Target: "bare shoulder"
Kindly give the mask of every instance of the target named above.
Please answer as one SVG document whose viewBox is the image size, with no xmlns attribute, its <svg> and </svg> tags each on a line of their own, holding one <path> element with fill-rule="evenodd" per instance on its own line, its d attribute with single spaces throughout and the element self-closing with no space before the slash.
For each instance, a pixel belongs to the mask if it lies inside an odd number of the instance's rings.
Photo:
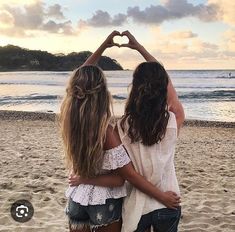
<svg viewBox="0 0 235 232">
<path fill-rule="evenodd" d="M 113 148 L 118 146 L 122 143 L 118 134 L 116 130 L 110 125 L 109 125 L 106 132 L 106 140 L 104 146 L 104 150 L 112 149 Z"/>
</svg>

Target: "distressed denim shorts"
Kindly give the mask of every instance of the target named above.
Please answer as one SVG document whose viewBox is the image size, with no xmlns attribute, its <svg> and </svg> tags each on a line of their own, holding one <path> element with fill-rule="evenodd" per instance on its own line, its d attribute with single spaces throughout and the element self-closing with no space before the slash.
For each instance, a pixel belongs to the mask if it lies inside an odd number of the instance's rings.
<svg viewBox="0 0 235 232">
<path fill-rule="evenodd" d="M 147 229 L 151 227 L 152 227 L 154 232 L 177 232 L 178 230 L 178 226 L 181 215 L 181 207 L 178 207 L 178 209 L 174 209 L 164 208 L 156 210 L 142 216 L 138 224 L 137 230 L 134 232 L 143 232 Z"/>
<path fill-rule="evenodd" d="M 75 230 L 77 229 L 88 228 L 93 229 L 101 226 L 105 226 L 117 221 L 121 220 L 122 210 L 122 206 L 123 198 L 115 199 L 107 199 L 105 204 L 101 205 L 90 205 L 86 206 L 80 205 L 81 204 L 75 202 L 70 198 L 68 202 L 68 204 L 66 208 L 66 213 L 69 219 L 69 224 L 71 229 Z"/>
</svg>

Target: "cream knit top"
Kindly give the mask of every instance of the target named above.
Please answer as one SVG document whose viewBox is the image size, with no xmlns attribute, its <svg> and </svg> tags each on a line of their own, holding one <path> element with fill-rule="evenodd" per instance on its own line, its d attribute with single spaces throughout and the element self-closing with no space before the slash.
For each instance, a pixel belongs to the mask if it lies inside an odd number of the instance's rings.
<svg viewBox="0 0 235 232">
<path fill-rule="evenodd" d="M 175 148 L 177 137 L 177 126 L 176 119 L 174 113 L 170 112 L 170 116 L 167 127 L 165 136 L 163 140 L 159 143 L 155 144 L 151 146 L 145 146 L 139 142 L 137 143 L 131 143 L 130 139 L 127 135 L 121 128 L 119 120 L 117 123 L 118 130 L 122 142 L 126 149 L 137 172 L 144 176 L 145 178 L 161 190 L 164 191 L 173 191 L 180 195 L 179 187 L 176 176 L 174 164 L 174 158 Z M 136 229 L 141 216 L 157 209 L 163 208 L 167 207 L 162 204 L 154 199 L 146 195 L 129 184 L 128 185 L 128 196 L 124 199 L 122 218 L 123 216 L 123 221 L 122 232 L 132 232 Z M 128 126 L 126 121 L 125 127 L 125 131 L 127 131 Z"/>
</svg>

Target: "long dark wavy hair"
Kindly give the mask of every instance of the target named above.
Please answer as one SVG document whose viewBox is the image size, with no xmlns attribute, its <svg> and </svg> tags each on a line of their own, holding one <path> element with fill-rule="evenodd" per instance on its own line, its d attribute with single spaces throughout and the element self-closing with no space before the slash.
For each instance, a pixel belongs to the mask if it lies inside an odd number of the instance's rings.
<svg viewBox="0 0 235 232">
<path fill-rule="evenodd" d="M 124 131 L 125 129 L 125 122 L 127 121 L 129 126 L 127 133 L 130 138 L 132 143 L 141 141 L 140 142 L 146 146 L 150 146 L 161 141 L 164 138 L 169 117 L 167 102 L 167 90 L 168 82 L 169 78 L 167 72 L 161 64 L 157 62 L 144 62 L 139 64 L 135 70 L 133 75 L 132 88 L 128 99 L 126 104 L 125 111 L 124 115 L 121 120 L 121 126 Z"/>
</svg>

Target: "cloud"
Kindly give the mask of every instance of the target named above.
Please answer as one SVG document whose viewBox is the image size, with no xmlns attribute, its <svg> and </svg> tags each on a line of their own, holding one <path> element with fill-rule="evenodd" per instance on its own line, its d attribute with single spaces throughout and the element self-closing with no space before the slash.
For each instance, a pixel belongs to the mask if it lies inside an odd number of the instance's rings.
<svg viewBox="0 0 235 232">
<path fill-rule="evenodd" d="M 9 14 L 11 14 L 14 19 L 14 26 L 20 28 L 33 29 L 37 29 L 43 24 L 44 14 L 44 8 L 42 2 L 35 2 L 35 3 L 27 5 L 23 5 L 25 6 L 23 8 L 19 7 L 16 7 L 8 5 L 5 6 L 5 10 L 9 12 Z"/>
<path fill-rule="evenodd" d="M 8 11 L 4 10 L 0 10 L 0 23 L 3 25 L 8 26 L 13 24 L 14 23 L 14 19 L 10 13 Z"/>
<path fill-rule="evenodd" d="M 230 29 L 226 31 L 225 32 L 223 36 L 224 40 L 223 41 L 223 48 L 227 51 L 233 52 L 234 54 L 235 50 L 235 30 Z"/>
<path fill-rule="evenodd" d="M 214 4 L 206 5 L 203 4 L 195 5 L 192 4 L 187 2 L 187 0 L 169 0 L 164 2 L 166 3 L 162 6 L 160 5 L 151 5 L 151 6 L 144 9 L 145 10 L 140 10 L 139 7 L 129 7 L 127 11 L 127 13 L 128 17 L 132 18 L 134 22 L 152 24 L 159 24 L 166 20 L 179 19 L 186 17 L 196 17 L 202 20 L 207 21 L 213 21 L 217 19 L 217 11 L 218 7 Z"/>
<path fill-rule="evenodd" d="M 151 24 L 159 24 L 166 20 L 167 19 L 172 18 L 174 17 L 169 14 L 169 11 L 162 6 L 155 6 L 151 5 L 150 7 L 145 8 L 145 10 L 140 11 L 139 7 L 129 7 L 127 11 L 127 13 L 128 17 L 132 18 L 135 22 Z"/>
<path fill-rule="evenodd" d="M 189 65 L 193 64 L 192 66 L 188 66 L 189 69 L 194 67 L 196 68 L 201 67 L 214 67 L 219 68 L 219 65 L 223 65 L 218 61 L 223 58 L 225 60 L 231 60 L 232 55 L 233 53 L 226 50 L 222 48 L 221 44 L 217 44 L 206 41 L 197 36 L 194 32 L 186 30 L 180 31 L 175 31 L 170 33 L 166 33 L 162 30 L 160 26 L 152 26 L 149 37 L 153 40 L 144 46 L 167 67 L 172 68 L 186 68 L 185 65 Z M 231 67 L 231 62 L 229 61 L 227 65 L 225 61 L 224 63 L 225 67 Z M 212 62 L 216 61 L 216 63 Z"/>
<path fill-rule="evenodd" d="M 100 10 L 99 11 L 98 9 L 92 17 L 86 21 L 82 21 L 87 25 L 93 26 L 95 27 L 112 26 L 119 26 L 123 24 L 126 20 L 127 16 L 124 14 L 118 14 L 111 17 L 108 12 Z"/>
<path fill-rule="evenodd" d="M 47 14 L 50 18 L 51 15 L 51 17 L 55 17 L 57 19 L 63 19 L 65 18 L 63 13 L 62 11 L 62 7 L 58 4 L 56 4 L 52 6 L 49 6 Z"/>
<path fill-rule="evenodd" d="M 71 22 L 72 21 L 68 21 L 61 23 L 56 23 L 55 21 L 51 20 L 48 21 L 48 22 L 43 25 L 43 29 L 47 31 L 56 33 L 65 34 L 73 34 L 74 32 Z"/>
<path fill-rule="evenodd" d="M 64 21 L 65 17 L 62 11 L 62 7 L 58 4 L 47 6 L 41 0 L 36 0 L 32 2 L 33 3 L 22 5 L 13 4 L 9 5 L 9 4 L 0 5 L 0 30 L 2 34 L 9 36 L 23 36 L 32 35 L 34 31 L 44 31 L 48 33 L 54 33 L 70 35 L 76 34 L 79 32 L 74 29 L 70 20 Z M 4 27 L 3 23 L 7 24 L 8 28 L 5 30 L 3 30 Z"/>
<path fill-rule="evenodd" d="M 186 39 L 198 37 L 198 36 L 197 34 L 192 32 L 193 31 L 186 30 L 188 31 L 180 31 L 174 32 L 170 34 L 170 37 L 177 39 Z"/>
<path fill-rule="evenodd" d="M 206 42 L 205 42 L 198 38 L 198 39 L 193 40 L 190 45 L 190 48 L 188 50 L 204 56 L 206 53 L 207 57 L 211 52 L 214 54 L 214 52 L 218 52 L 219 48 L 219 46 L 218 45 Z"/>
<path fill-rule="evenodd" d="M 217 6 L 218 10 L 218 18 L 224 21 L 224 22 L 233 26 L 235 26 L 235 1 L 227 0 L 208 0 L 209 4 L 213 4 Z"/>
<path fill-rule="evenodd" d="M 194 5 L 190 3 L 189 4 L 187 0 L 167 0 L 166 2 L 165 0 L 165 5 L 166 9 L 170 12 L 170 14 L 176 18 L 180 18 L 184 17 L 191 16 L 197 17 L 203 20 L 210 21 L 216 20 L 217 16 L 217 6 L 214 4 L 209 4 L 205 5 L 205 4 Z"/>
<path fill-rule="evenodd" d="M 26 34 L 24 30 L 18 28 L 14 28 L 12 27 L 6 28 L 0 27 L 0 33 L 1 35 L 5 35 L 11 37 L 28 37 L 29 35 L 30 34 Z"/>
<path fill-rule="evenodd" d="M 137 6 L 127 8 L 127 12 L 124 14 L 119 14 L 112 16 L 107 12 L 100 10 L 96 11 L 94 15 L 89 19 L 83 22 L 84 24 L 95 27 L 110 26 L 120 26 L 124 24 L 128 19 L 132 19 L 134 23 L 149 24 L 157 25 L 163 22 L 168 20 L 179 19 L 186 17 L 195 17 L 201 20 L 206 21 L 213 21 L 217 20 L 218 16 L 218 9 L 219 9 L 218 5 L 213 3 L 205 5 L 205 4 L 194 5 L 190 3 L 186 0 L 165 0 L 162 5 L 151 5 L 142 10 Z"/>
<path fill-rule="evenodd" d="M 7 4 L 10 5 L 18 5 L 31 4 L 39 1 L 41 0 L 11 0 L 3 1 L 5 0 L 0 0 L 0 7 Z"/>
</svg>

